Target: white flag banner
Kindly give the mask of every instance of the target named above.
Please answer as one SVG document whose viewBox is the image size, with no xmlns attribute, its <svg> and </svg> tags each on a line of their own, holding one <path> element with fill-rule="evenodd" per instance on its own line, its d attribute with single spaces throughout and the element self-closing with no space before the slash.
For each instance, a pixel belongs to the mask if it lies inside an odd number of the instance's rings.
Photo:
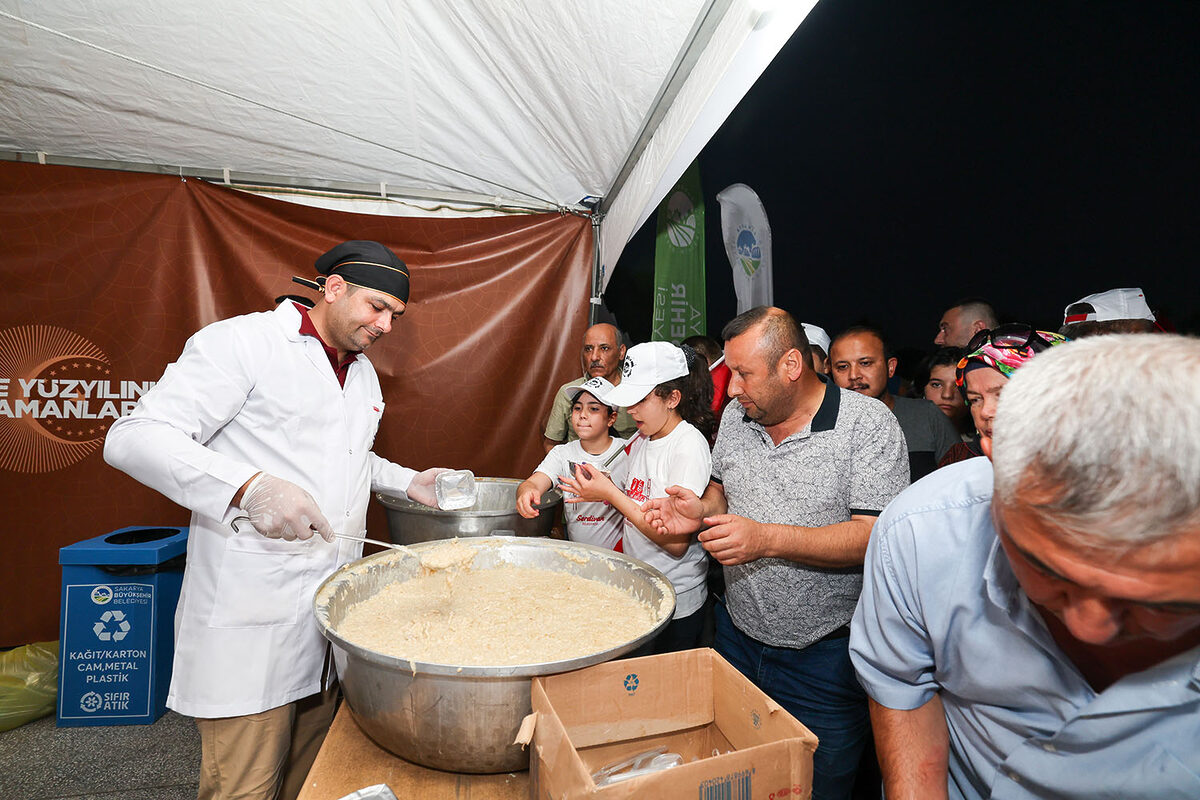
<svg viewBox="0 0 1200 800">
<path fill-rule="evenodd" d="M 716 197 L 720 204 L 721 226 L 726 253 L 732 268 L 733 281 L 737 299 L 737 314 L 761 305 L 773 306 L 773 276 L 771 250 L 771 233 L 765 210 L 757 194 L 745 184 L 737 183 L 724 188 Z"/>
</svg>

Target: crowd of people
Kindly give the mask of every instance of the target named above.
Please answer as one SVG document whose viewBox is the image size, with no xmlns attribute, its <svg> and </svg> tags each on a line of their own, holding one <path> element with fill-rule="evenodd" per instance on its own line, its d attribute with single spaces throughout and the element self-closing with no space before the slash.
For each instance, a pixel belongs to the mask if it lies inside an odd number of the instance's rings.
<svg viewBox="0 0 1200 800">
<path fill-rule="evenodd" d="M 1138 289 L 1117 289 L 1085 297 L 1067 307 L 1059 332 L 998 319 L 987 302 L 972 298 L 948 307 L 912 386 L 899 387 L 891 345 L 881 331 L 860 325 L 832 335 L 777 308 L 752 308 L 725 325 L 723 343 L 641 343 L 607 365 L 586 358 L 587 341 L 603 337 L 607 352 L 621 352 L 621 335 L 611 324 L 592 327 L 585 338 L 585 376 L 564 386 L 544 433 L 552 452 L 521 487 L 520 511 L 531 517 L 542 492 L 556 484 L 567 494 L 567 535 L 585 542 L 600 518 L 622 533 L 613 545 L 661 568 L 673 582 L 681 601 L 670 629 L 641 652 L 660 652 L 711 643 L 722 655 L 817 734 L 813 798 L 879 797 L 873 743 L 887 797 L 1200 797 L 1200 523 L 1200 410 L 1188 390 L 1200 387 L 1200 341 L 1159 331 L 1146 299 Z M 591 419 L 612 420 L 624 408 L 637 428 L 631 438 L 589 427 Z M 555 443 L 558 406 L 566 407 L 581 442 Z M 703 554 L 722 567 L 704 606 Z M 716 361 L 729 372 L 700 382 L 697 372 Z M 711 641 L 699 618 L 712 615 Z"/>
<path fill-rule="evenodd" d="M 639 655 L 709 644 L 820 737 L 814 760 L 814 798 L 871 796 L 861 777 L 873 742 L 887 797 L 1200 797 L 1200 403 L 1200 340 L 1154 331 L 1155 318 L 1137 289 L 1091 295 L 1069 306 L 1059 333 L 1001 321 L 981 300 L 957 303 L 941 318 L 932 354 L 909 389 L 895 383 L 896 359 L 881 331 L 857 326 L 834 336 L 777 308 L 752 308 L 726 324 L 721 339 L 627 345 L 612 324 L 589 327 L 581 346 L 581 376 L 557 389 L 544 429 L 545 458 L 517 491 L 517 511 L 536 517 L 551 486 L 567 497 L 566 533 L 571 539 L 627 553 L 662 570 L 677 591 L 675 618 Z M 323 578 L 359 555 L 370 493 L 378 490 L 435 506 L 438 467 L 415 472 L 371 452 L 384 405 L 378 379 L 363 351 L 388 332 L 409 304 L 408 266 L 378 242 L 349 241 L 316 259 L 315 302 L 280 297 L 275 309 L 216 322 L 196 333 L 132 413 L 114 423 L 105 440 L 104 459 L 192 511 L 168 707 L 196 718 L 202 741 L 200 797 L 295 798 L 333 717 L 337 692 L 328 648 L 302 607 Z"/>
</svg>

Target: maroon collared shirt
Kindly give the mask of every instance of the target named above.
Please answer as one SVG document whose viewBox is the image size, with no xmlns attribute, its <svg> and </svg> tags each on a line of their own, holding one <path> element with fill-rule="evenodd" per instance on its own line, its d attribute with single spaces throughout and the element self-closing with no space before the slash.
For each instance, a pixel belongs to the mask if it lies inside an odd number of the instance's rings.
<svg viewBox="0 0 1200 800">
<path fill-rule="evenodd" d="M 337 350 L 325 343 L 309 316 L 308 309 L 299 303 L 293 303 L 300 313 L 301 320 L 299 328 L 299 334 L 313 336 L 321 345 L 327 356 L 340 385 L 343 389 L 350 364 L 356 360 L 359 354 L 358 352 L 350 352 L 343 361 L 338 362 Z"/>
</svg>

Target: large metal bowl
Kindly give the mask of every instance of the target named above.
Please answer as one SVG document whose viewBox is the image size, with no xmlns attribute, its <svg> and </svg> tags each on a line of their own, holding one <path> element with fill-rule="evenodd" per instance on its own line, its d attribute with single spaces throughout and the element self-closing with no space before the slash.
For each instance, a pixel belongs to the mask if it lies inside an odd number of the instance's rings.
<svg viewBox="0 0 1200 800">
<path fill-rule="evenodd" d="M 547 536 L 562 514 L 561 494 L 556 494 L 558 502 L 540 511 L 539 516 L 533 519 L 522 518 L 516 510 L 516 493 L 521 481 L 509 478 L 476 477 L 477 501 L 473 506 L 459 510 L 450 511 L 433 508 L 398 497 L 376 493 L 376 497 L 387 509 L 389 533 L 392 543 L 411 544 L 429 541 L 494 535 Z"/>
<path fill-rule="evenodd" d="M 317 626 L 331 643 L 343 694 L 360 727 L 381 746 L 411 762 L 453 772 L 480 773 L 508 772 L 528 768 L 528 752 L 512 743 L 525 716 L 531 711 L 531 677 L 564 672 L 600 663 L 630 652 L 660 632 L 674 614 L 675 594 L 670 582 L 660 571 L 627 556 L 590 545 L 556 540 L 509 537 L 463 540 L 478 551 L 470 567 L 483 570 L 501 564 L 534 567 L 578 575 L 613 585 L 658 609 L 658 624 L 644 635 L 613 648 L 567 660 L 510 666 L 470 666 L 414 662 L 381 654 L 344 640 L 336 631 L 348 608 L 392 583 L 420 575 L 420 554 L 439 545 L 434 542 L 413 545 L 409 555 L 398 551 L 381 552 L 341 567 L 322 583 L 313 599 Z M 521 603 L 520 587 L 513 586 L 513 603 Z"/>
</svg>

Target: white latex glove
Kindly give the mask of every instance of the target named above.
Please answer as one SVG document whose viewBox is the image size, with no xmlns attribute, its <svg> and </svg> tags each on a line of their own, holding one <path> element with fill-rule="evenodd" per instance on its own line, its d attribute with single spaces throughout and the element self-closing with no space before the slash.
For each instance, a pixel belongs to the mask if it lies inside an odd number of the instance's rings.
<svg viewBox="0 0 1200 800">
<path fill-rule="evenodd" d="M 334 532 L 312 496 L 302 488 L 290 482 L 263 472 L 248 485 L 239 506 L 246 511 L 252 526 L 264 537 L 290 541 L 309 539 L 315 530 L 327 541 L 333 541 Z"/>
<path fill-rule="evenodd" d="M 434 508 L 440 508 L 436 498 L 435 480 L 437 475 L 446 472 L 451 471 L 450 468 L 441 468 L 435 467 L 423 471 L 414 476 L 406 492 L 407 497 L 412 500 Z"/>
</svg>

